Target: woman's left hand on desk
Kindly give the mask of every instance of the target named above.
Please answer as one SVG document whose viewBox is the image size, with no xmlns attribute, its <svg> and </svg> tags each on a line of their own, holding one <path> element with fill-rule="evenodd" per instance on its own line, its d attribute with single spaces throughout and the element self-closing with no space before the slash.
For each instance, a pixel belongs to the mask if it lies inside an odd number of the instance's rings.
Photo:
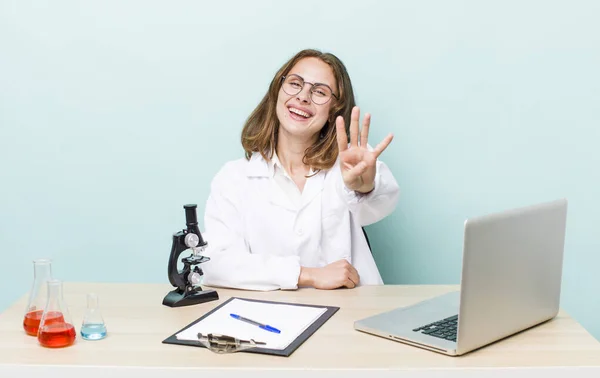
<svg viewBox="0 0 600 378">
<path fill-rule="evenodd" d="M 345 259 L 341 259 L 320 268 L 313 268 L 303 267 L 302 266 L 298 282 L 298 286 L 311 286 L 317 289 L 336 289 L 342 287 L 353 288 L 357 286 L 360 280 L 357 270 Z"/>
</svg>

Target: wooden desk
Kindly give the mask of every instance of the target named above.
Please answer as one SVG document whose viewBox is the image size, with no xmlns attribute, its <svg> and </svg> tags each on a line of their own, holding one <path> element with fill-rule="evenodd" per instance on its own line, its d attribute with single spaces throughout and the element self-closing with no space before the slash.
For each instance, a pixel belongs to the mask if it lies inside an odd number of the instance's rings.
<svg viewBox="0 0 600 378">
<path fill-rule="evenodd" d="M 168 284 L 64 283 L 65 297 L 78 333 L 86 306 L 85 293 L 97 292 L 109 335 L 102 341 L 85 341 L 79 335 L 75 345 L 62 349 L 49 349 L 39 346 L 36 338 L 27 336 L 22 329 L 26 295 L 0 315 L 0 378 L 29 376 L 37 373 L 65 378 L 78 376 L 110 378 L 140 376 L 147 378 L 161 377 L 192 373 L 194 377 L 211 376 L 261 377 L 331 377 L 398 377 L 400 372 L 405 376 L 428 377 L 498 377 L 503 372 L 512 377 L 529 376 L 538 370 L 546 377 L 575 373 L 577 377 L 600 377 L 600 343 L 564 312 L 551 321 L 502 341 L 460 357 L 450 357 L 355 331 L 352 323 L 358 319 L 457 289 L 457 286 L 368 286 L 350 290 L 323 291 L 308 289 L 293 291 L 255 292 L 218 289 L 220 300 L 182 308 L 169 308 L 161 305 L 164 295 L 172 289 Z M 162 344 L 163 340 L 231 296 L 290 302 L 341 306 L 340 310 L 321 328 L 289 357 L 283 357 L 243 353 L 217 355 L 204 348 Z"/>
</svg>

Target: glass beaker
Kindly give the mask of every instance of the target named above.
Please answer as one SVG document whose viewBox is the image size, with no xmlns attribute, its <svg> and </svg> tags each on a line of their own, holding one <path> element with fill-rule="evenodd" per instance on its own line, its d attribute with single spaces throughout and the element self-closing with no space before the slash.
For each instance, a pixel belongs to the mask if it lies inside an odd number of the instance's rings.
<svg viewBox="0 0 600 378">
<path fill-rule="evenodd" d="M 101 313 L 97 294 L 93 293 L 89 293 L 87 296 L 87 309 L 82 324 L 81 330 L 80 332 L 83 339 L 90 340 L 99 340 L 105 338 L 107 334 L 107 330 Z"/>
<path fill-rule="evenodd" d="M 34 280 L 29 295 L 28 303 L 25 311 L 23 325 L 25 331 L 28 335 L 37 336 L 40 322 L 47 299 L 47 281 L 52 279 L 51 264 L 51 260 L 47 259 L 37 259 L 33 261 L 34 269 Z"/>
<path fill-rule="evenodd" d="M 63 298 L 62 283 L 60 280 L 52 279 L 47 282 L 48 288 L 48 298 L 40 323 L 38 333 L 38 341 L 42 346 L 55 348 L 58 347 L 65 347 L 71 345 L 75 341 L 76 335 L 75 329 L 71 320 L 67 305 Z"/>
</svg>

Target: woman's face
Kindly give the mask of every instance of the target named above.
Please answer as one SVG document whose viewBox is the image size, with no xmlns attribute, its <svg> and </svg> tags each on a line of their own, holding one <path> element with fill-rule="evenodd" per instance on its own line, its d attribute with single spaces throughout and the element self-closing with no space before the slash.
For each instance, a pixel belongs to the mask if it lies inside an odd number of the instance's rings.
<svg viewBox="0 0 600 378">
<path fill-rule="evenodd" d="M 333 97 L 326 103 L 322 105 L 315 104 L 311 99 L 311 92 L 312 84 L 319 83 L 328 85 L 337 96 L 337 87 L 333 72 L 330 66 L 317 58 L 310 57 L 302 59 L 293 66 L 287 76 L 296 75 L 303 79 L 305 83 L 300 92 L 295 95 L 290 95 L 283 90 L 283 85 L 279 90 L 276 108 L 276 113 L 280 123 L 280 128 L 279 133 L 289 137 L 298 138 L 302 140 L 309 140 L 316 137 L 328 119 L 330 107 L 335 99 Z M 300 88 L 298 79 L 294 84 L 296 88 Z M 320 101 L 317 97 L 315 93 L 315 100 Z"/>
</svg>

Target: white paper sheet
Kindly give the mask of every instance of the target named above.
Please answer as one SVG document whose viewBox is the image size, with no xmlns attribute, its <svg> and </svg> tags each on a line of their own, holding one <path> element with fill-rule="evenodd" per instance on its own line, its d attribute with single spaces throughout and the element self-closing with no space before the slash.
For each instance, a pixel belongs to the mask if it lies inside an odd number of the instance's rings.
<svg viewBox="0 0 600 378">
<path fill-rule="evenodd" d="M 258 342 L 264 342 L 268 344 L 260 347 L 270 349 L 283 350 L 324 313 L 327 308 L 317 307 L 299 306 L 248 301 L 241 299 L 235 298 L 216 311 L 189 328 L 177 334 L 176 338 L 182 340 L 197 340 L 197 333 L 207 334 L 211 333 L 227 335 L 246 340 L 253 339 Z M 282 332 L 278 334 L 268 331 L 256 326 L 233 318 L 229 314 L 237 314 L 244 317 L 276 328 Z"/>
</svg>

